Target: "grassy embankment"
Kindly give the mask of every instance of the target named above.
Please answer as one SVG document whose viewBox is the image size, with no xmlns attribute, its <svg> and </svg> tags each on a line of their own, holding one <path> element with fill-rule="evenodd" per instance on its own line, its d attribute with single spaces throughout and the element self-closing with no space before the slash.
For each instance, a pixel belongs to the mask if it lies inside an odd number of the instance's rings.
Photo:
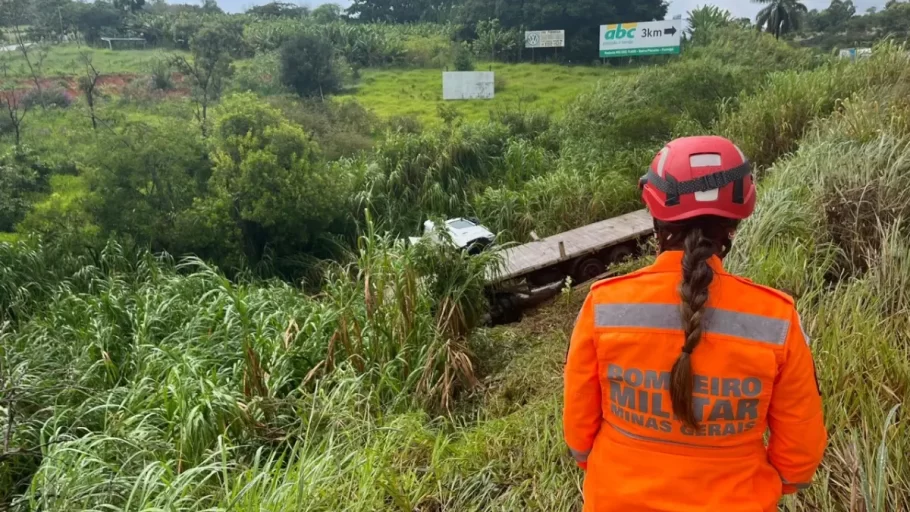
<svg viewBox="0 0 910 512">
<path fill-rule="evenodd" d="M 138 74 L 147 73 L 156 60 L 165 59 L 173 55 L 186 53 L 173 50 L 145 49 L 120 49 L 92 48 L 72 44 L 48 46 L 45 50 L 36 46 L 29 47 L 30 57 L 34 65 L 38 61 L 42 52 L 46 51 L 46 56 L 41 62 L 41 76 L 48 78 L 67 77 L 83 73 L 85 68 L 81 54 L 91 53 L 93 65 L 103 74 Z M 0 52 L 0 63 L 4 63 L 6 73 L 0 72 L 0 77 L 9 78 L 27 78 L 31 76 L 24 57 L 18 50 L 8 52 Z"/>
<path fill-rule="evenodd" d="M 635 69 L 621 69 L 608 67 L 566 66 L 543 64 L 503 64 L 497 63 L 491 66 L 479 63 L 477 71 L 493 70 L 496 75 L 495 99 L 484 101 L 452 101 L 444 104 L 453 107 L 467 120 L 487 120 L 492 109 L 521 109 L 559 113 L 581 93 L 591 89 L 601 80 L 637 72 Z M 427 124 L 440 124 L 437 106 L 442 103 L 442 71 L 433 69 L 384 70 L 366 70 L 352 92 L 339 98 L 352 97 L 381 117 L 412 116 Z"/>
</svg>

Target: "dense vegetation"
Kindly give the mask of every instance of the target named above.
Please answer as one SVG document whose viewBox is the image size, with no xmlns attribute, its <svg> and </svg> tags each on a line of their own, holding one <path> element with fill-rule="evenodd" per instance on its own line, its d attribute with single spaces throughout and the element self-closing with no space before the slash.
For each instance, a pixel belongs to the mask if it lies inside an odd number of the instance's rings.
<svg viewBox="0 0 910 512">
<path fill-rule="evenodd" d="M 214 3 L 177 7 L 133 2 L 55 3 L 71 25 L 36 15 L 47 9 L 18 9 L 12 35 L 40 43 L 0 55 L 0 341 L 0 506 L 20 510 L 489 510 L 578 510 L 580 481 L 561 440 L 559 381 L 565 343 L 583 291 L 567 291 L 551 306 L 516 329 L 483 329 L 483 277 L 497 256 L 467 257 L 444 246 L 403 244 L 428 216 L 476 216 L 509 241 L 550 234 L 639 208 L 635 182 L 657 149 L 670 137 L 713 132 L 733 138 L 761 168 L 760 207 L 739 234 L 730 265 L 747 276 L 794 293 L 812 338 L 825 400 L 831 446 L 814 488 L 785 503 L 789 510 L 882 512 L 910 508 L 910 412 L 910 347 L 906 338 L 910 283 L 910 234 L 905 225 L 910 168 L 910 79 L 906 47 L 881 42 L 870 59 L 852 63 L 793 45 L 708 8 L 695 12 L 683 55 L 620 66 L 578 67 L 482 62 L 487 57 L 521 60 L 519 27 L 548 24 L 546 2 L 527 2 L 535 9 L 493 12 L 486 2 L 418 4 L 410 14 L 387 2 L 354 2 L 360 21 L 345 20 L 339 9 L 270 4 L 238 16 L 223 15 Z M 418 79 L 465 58 L 478 66 L 495 65 L 504 99 L 487 108 L 441 103 L 436 81 L 422 89 Z M 132 35 L 141 30 L 157 49 L 110 52 L 86 46 L 105 34 Z M 637 19 L 660 18 L 663 10 L 643 2 Z M 80 46 L 51 44 L 64 34 L 80 35 Z M 603 14 L 606 21 L 631 15 L 618 8 Z M 888 9 L 897 17 L 908 4 L 894 3 Z"/>
</svg>

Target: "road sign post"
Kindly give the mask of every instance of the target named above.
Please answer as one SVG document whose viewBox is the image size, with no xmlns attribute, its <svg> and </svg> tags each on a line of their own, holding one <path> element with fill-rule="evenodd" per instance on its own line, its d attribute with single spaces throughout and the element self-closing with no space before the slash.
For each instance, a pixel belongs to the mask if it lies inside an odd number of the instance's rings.
<svg viewBox="0 0 910 512">
<path fill-rule="evenodd" d="M 605 58 L 671 54 L 679 54 L 682 34 L 682 20 L 668 20 L 666 21 L 631 23 L 623 23 L 601 26 L 600 35 L 600 57 Z"/>
</svg>

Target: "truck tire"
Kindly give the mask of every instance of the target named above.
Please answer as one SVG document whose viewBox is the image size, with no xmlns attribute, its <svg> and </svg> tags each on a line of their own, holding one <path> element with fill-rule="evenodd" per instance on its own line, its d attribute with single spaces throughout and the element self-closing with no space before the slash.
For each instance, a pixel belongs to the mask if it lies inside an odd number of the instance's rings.
<svg viewBox="0 0 910 512">
<path fill-rule="evenodd" d="M 479 255 L 488 249 L 492 245 L 492 241 L 485 239 L 479 239 L 471 242 L 466 246 L 465 250 L 469 256 L 474 256 Z"/>
<path fill-rule="evenodd" d="M 589 281 L 605 273 L 606 269 L 604 262 L 597 258 L 592 256 L 583 259 L 576 264 L 573 271 L 572 276 L 577 283 L 581 283 Z"/>
<path fill-rule="evenodd" d="M 508 295 L 501 295 L 496 298 L 497 314 L 494 320 L 494 325 L 505 325 L 520 322 L 523 318 L 523 310 L 515 304 Z"/>
<path fill-rule="evenodd" d="M 633 255 L 633 252 L 631 248 L 627 246 L 618 246 L 611 251 L 609 256 L 609 260 L 611 264 L 619 263 Z"/>
</svg>

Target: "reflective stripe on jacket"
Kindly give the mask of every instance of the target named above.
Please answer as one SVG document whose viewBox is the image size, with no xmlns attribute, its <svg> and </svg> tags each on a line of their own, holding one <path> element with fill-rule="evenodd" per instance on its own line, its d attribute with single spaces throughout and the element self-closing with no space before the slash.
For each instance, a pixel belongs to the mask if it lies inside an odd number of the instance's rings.
<svg viewBox="0 0 910 512">
<path fill-rule="evenodd" d="M 808 485 L 821 461 L 827 441 L 813 359 L 792 299 L 785 294 L 726 273 L 717 257 L 708 262 L 716 273 L 709 290 L 703 337 L 692 357 L 695 413 L 700 425 L 696 430 L 685 426 L 674 417 L 669 394 L 670 371 L 681 351 L 684 337 L 679 308 L 682 252 L 673 251 L 660 254 L 654 265 L 626 276 L 595 283 L 580 313 L 572 337 L 565 368 L 564 435 L 574 457 L 587 470 L 584 488 L 585 511 L 776 511 L 780 496 Z M 762 436 L 770 428 L 771 436 L 767 447 Z"/>
</svg>

